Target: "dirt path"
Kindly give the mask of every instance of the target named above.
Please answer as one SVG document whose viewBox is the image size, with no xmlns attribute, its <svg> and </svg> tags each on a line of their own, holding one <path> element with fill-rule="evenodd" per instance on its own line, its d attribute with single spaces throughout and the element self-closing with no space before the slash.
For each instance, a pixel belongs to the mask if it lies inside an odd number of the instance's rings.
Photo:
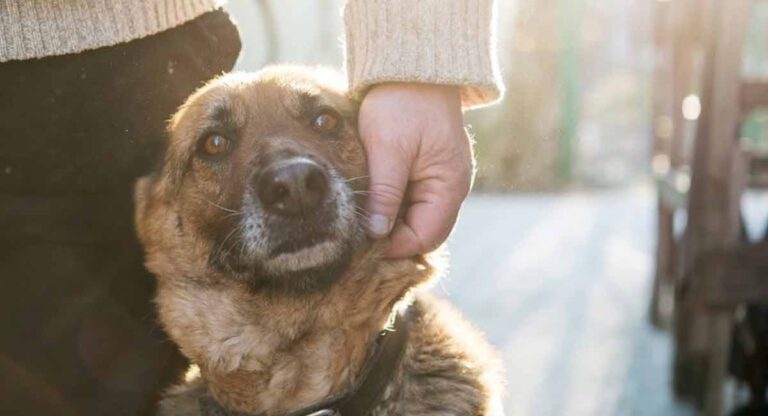
<svg viewBox="0 0 768 416">
<path fill-rule="evenodd" d="M 639 189 L 558 195 L 498 196 L 474 196 L 466 203 L 456 231 L 449 242 L 452 271 L 435 290 L 445 294 L 475 322 L 502 353 L 509 383 L 505 402 L 508 415 L 553 416 L 558 415 L 642 415 L 655 416 L 692 415 L 691 410 L 673 401 L 668 388 L 671 347 L 668 335 L 654 330 L 644 320 L 652 273 L 654 206 L 652 190 L 645 188 Z"/>
</svg>

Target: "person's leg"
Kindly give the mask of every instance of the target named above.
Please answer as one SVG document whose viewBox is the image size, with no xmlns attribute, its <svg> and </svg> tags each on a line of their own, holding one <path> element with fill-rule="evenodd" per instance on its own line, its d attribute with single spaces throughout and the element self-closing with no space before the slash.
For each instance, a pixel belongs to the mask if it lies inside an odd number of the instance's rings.
<svg viewBox="0 0 768 416">
<path fill-rule="evenodd" d="M 133 415 L 148 411 L 160 389 L 176 378 L 184 361 L 158 326 L 152 302 L 154 279 L 143 268 L 141 251 L 133 230 L 132 189 L 135 178 L 146 171 L 162 152 L 166 120 L 188 95 L 207 80 L 233 66 L 240 49 L 238 33 L 224 12 L 213 12 L 172 30 L 125 44 L 72 55 L 0 64 L 0 329 L 0 414 Z"/>
</svg>

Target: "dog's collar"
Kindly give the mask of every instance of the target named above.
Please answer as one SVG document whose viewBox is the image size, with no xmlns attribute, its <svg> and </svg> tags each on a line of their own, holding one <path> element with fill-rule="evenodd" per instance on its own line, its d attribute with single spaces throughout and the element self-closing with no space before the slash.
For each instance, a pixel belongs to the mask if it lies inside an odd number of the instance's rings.
<svg viewBox="0 0 768 416">
<path fill-rule="evenodd" d="M 345 392 L 299 410 L 290 413 L 286 416 L 365 416 L 370 414 L 374 407 L 378 404 L 398 365 L 403 354 L 408 334 L 410 315 L 407 311 L 401 315 L 396 313 L 392 330 L 385 330 L 380 333 L 371 349 L 369 357 L 362 369 L 358 381 Z M 203 416 L 258 416 L 250 414 L 228 410 L 208 394 L 199 398 L 199 407 Z"/>
</svg>

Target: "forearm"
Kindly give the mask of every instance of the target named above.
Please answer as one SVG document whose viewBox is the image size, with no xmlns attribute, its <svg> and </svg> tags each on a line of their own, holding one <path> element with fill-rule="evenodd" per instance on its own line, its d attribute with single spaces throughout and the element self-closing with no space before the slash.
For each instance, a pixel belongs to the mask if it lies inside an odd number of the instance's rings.
<svg viewBox="0 0 768 416">
<path fill-rule="evenodd" d="M 490 103 L 499 99 L 503 91 L 495 51 L 495 27 L 493 15 L 493 0 L 349 0 L 344 11 L 344 17 L 346 29 L 346 65 L 351 90 L 360 97 L 373 85 L 393 81 L 456 85 L 461 87 L 462 103 L 466 108 Z"/>
</svg>

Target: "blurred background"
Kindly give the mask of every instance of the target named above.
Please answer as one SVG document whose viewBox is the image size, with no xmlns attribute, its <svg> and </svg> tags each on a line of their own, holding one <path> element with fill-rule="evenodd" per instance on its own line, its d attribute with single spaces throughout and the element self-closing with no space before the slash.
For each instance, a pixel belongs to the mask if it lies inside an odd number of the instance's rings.
<svg viewBox="0 0 768 416">
<path fill-rule="evenodd" d="M 451 274 L 436 288 L 472 319 L 499 351 L 507 369 L 506 407 L 508 415 L 697 415 L 696 407 L 675 399 L 672 390 L 674 337 L 649 321 L 649 306 L 654 298 L 659 217 L 656 180 L 670 172 L 669 132 L 673 118 L 695 121 L 701 112 L 700 87 L 694 81 L 683 101 L 671 103 L 671 116 L 658 112 L 658 73 L 675 69 L 663 50 L 665 7 L 679 0 L 498 0 L 499 55 L 508 96 L 501 104 L 469 113 L 466 119 L 475 138 L 479 170 L 474 190 L 447 245 L 451 253 Z M 229 0 L 226 7 L 239 24 L 244 48 L 237 69 L 254 71 L 273 61 L 342 66 L 342 0 Z M 768 78 L 768 2 L 755 1 L 750 8 L 741 65 L 743 76 Z M 754 111 L 745 118 L 739 139 L 756 154 L 768 153 L 768 112 Z M 758 236 L 768 223 L 768 193 L 757 189 L 744 194 L 744 225 L 750 235 Z M 676 182 L 683 195 L 690 184 L 689 175 Z M 684 28 L 688 21 L 684 15 L 674 24 Z M 691 141 L 680 144 L 690 154 Z"/>
</svg>

